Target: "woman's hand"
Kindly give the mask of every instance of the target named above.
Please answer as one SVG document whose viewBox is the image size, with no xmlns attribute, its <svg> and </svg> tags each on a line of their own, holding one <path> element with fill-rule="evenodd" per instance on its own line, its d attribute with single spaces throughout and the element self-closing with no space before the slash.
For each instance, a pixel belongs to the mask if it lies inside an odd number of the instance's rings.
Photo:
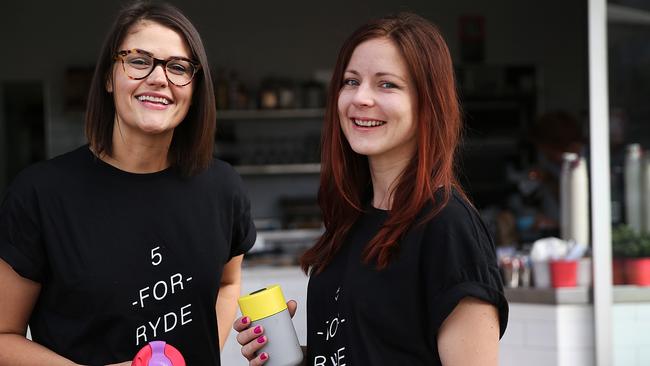
<svg viewBox="0 0 650 366">
<path fill-rule="evenodd" d="M 250 318 L 246 317 L 242 317 L 237 319 L 236 319 L 233 325 L 233 329 L 239 333 L 236 338 L 238 343 L 242 346 L 241 351 L 242 355 L 248 360 L 250 366 L 258 366 L 263 364 L 271 357 L 265 352 L 260 352 L 256 356 L 256 353 L 262 349 L 268 340 L 264 333 L 264 328 L 260 325 L 254 327 L 250 327 L 251 323 Z M 293 317 L 297 308 L 297 304 L 294 300 L 290 300 L 286 303 L 291 317 Z"/>
</svg>

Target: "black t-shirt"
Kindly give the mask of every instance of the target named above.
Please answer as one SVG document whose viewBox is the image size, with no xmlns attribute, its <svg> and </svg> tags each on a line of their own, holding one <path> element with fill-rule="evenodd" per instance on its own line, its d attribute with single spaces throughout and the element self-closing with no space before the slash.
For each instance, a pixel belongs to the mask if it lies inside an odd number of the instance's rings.
<svg viewBox="0 0 650 366">
<path fill-rule="evenodd" d="M 95 365 L 131 360 L 140 348 L 152 340 L 164 340 L 179 349 L 189 365 L 220 365 L 215 305 L 224 264 L 232 257 L 246 252 L 255 241 L 255 231 L 250 215 L 250 205 L 239 177 L 229 165 L 215 159 L 207 170 L 191 178 L 181 178 L 172 169 L 150 174 L 135 174 L 122 171 L 98 159 L 85 147 L 28 168 L 18 176 L 8 190 L 0 207 L 0 257 L 22 276 L 40 283 L 42 288 L 29 322 L 33 340 L 77 363 Z"/>
<path fill-rule="evenodd" d="M 399 244 L 398 251 L 385 269 L 377 271 L 375 263 L 363 264 L 363 250 L 389 216 L 387 211 L 370 208 L 357 220 L 340 251 L 322 273 L 310 277 L 308 289 L 307 341 L 309 366 L 402 365 L 440 365 L 436 337 L 442 323 L 462 298 L 470 296 L 492 303 L 498 308 L 501 336 L 506 328 L 508 311 L 495 256 L 495 248 L 485 226 L 474 209 L 455 194 L 442 211 L 424 225 L 414 226 Z M 420 217 L 431 210 L 430 205 L 423 210 Z"/>
</svg>

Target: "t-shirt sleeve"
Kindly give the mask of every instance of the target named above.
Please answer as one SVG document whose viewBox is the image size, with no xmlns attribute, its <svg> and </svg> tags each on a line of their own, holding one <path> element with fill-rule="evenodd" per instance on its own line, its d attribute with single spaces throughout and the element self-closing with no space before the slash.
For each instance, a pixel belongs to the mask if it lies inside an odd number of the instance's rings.
<svg viewBox="0 0 650 366">
<path fill-rule="evenodd" d="M 508 305 L 503 292 L 503 286 L 497 264 L 494 244 L 485 226 L 474 209 L 461 202 L 456 197 L 452 197 L 449 204 L 427 226 L 423 258 L 430 261 L 425 267 L 425 283 L 430 326 L 437 332 L 444 321 L 464 297 L 473 297 L 492 304 L 497 308 L 499 316 L 500 336 L 504 334 L 508 318 Z"/>
<path fill-rule="evenodd" d="M 39 223 L 37 202 L 34 194 L 27 194 L 28 189 L 17 189 L 21 186 L 7 191 L 0 205 L 0 257 L 12 267 L 15 272 L 24 277 L 40 283 L 46 267 L 46 258 L 41 237 L 41 231 Z"/>
<path fill-rule="evenodd" d="M 255 243 L 256 235 L 256 231 L 251 214 L 250 205 L 250 201 L 244 189 L 240 178 L 237 176 L 238 188 L 233 201 L 233 226 L 230 258 L 246 253 Z"/>
</svg>

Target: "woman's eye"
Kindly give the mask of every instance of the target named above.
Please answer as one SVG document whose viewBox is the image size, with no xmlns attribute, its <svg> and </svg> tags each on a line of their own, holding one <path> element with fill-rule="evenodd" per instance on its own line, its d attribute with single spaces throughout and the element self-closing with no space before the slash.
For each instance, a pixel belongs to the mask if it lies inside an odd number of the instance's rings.
<svg viewBox="0 0 650 366">
<path fill-rule="evenodd" d="M 179 63 L 169 63 L 167 66 L 168 71 L 172 72 L 176 74 L 183 74 L 187 72 L 188 70 L 189 69 L 185 66 Z"/>
<path fill-rule="evenodd" d="M 382 82 L 380 85 L 381 88 L 391 89 L 392 88 L 397 88 L 397 85 L 393 83 L 389 82 Z"/>
<path fill-rule="evenodd" d="M 150 65 L 151 64 L 150 60 L 149 60 L 145 58 L 133 58 L 128 60 L 129 65 L 136 67 L 146 67 Z"/>
<path fill-rule="evenodd" d="M 343 82 L 344 86 L 358 86 L 359 84 L 359 82 L 357 80 L 353 79 L 345 79 Z"/>
</svg>

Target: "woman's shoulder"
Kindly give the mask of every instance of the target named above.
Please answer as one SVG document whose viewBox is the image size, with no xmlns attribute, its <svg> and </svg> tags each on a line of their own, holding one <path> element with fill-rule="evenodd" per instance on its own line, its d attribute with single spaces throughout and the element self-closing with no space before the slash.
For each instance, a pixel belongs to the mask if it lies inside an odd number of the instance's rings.
<svg viewBox="0 0 650 366">
<path fill-rule="evenodd" d="M 224 179 L 228 181 L 233 181 L 240 182 L 241 178 L 238 173 L 233 166 L 229 163 L 214 156 L 207 170 L 208 173 L 213 176 L 223 180 Z"/>
<path fill-rule="evenodd" d="M 25 189 L 29 190 L 37 188 L 43 189 L 61 184 L 65 184 L 65 179 L 71 179 L 73 174 L 83 162 L 91 154 L 86 145 L 76 149 L 46 160 L 41 161 L 31 164 L 18 173 L 10 185 L 10 190 L 19 191 Z"/>
<path fill-rule="evenodd" d="M 233 166 L 229 163 L 215 156 L 213 156 L 209 169 L 210 169 L 224 173 L 231 174 L 236 174 L 236 171 Z"/>
<path fill-rule="evenodd" d="M 493 242 L 486 226 L 483 222 L 477 209 L 460 192 L 453 190 L 446 204 L 433 216 L 425 223 L 424 237 L 437 242 L 445 241 L 444 247 L 452 248 L 454 250 L 477 250 L 484 251 L 493 249 Z M 433 204 L 430 204 L 428 209 L 433 211 Z"/>
<path fill-rule="evenodd" d="M 215 187 L 219 187 L 226 191 L 240 191 L 244 185 L 241 177 L 239 174 L 231 164 L 215 157 L 214 157 L 206 170 L 199 175 L 204 178 L 204 183 L 208 184 L 214 189 Z"/>
<path fill-rule="evenodd" d="M 427 222 L 427 226 L 440 227 L 445 227 L 461 225 L 474 225 L 478 217 L 478 213 L 476 209 L 458 190 L 452 189 L 446 201 L 444 201 L 444 192 L 440 189 L 435 196 L 435 201 L 429 202 L 425 207 L 421 216 L 424 217 L 433 217 Z M 444 202 L 443 206 L 435 212 L 438 202 Z"/>
</svg>

